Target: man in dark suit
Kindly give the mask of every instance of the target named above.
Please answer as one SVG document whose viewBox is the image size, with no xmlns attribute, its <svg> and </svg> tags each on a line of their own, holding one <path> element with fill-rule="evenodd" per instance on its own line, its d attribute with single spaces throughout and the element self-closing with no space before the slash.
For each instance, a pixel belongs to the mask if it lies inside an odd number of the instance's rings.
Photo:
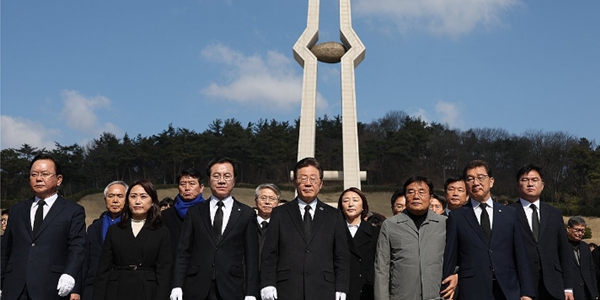
<svg viewBox="0 0 600 300">
<path fill-rule="evenodd" d="M 445 196 L 447 203 L 447 207 L 445 210 L 447 216 L 454 210 L 462 206 L 467 203 L 468 197 L 466 189 L 466 183 L 464 178 L 460 175 L 455 175 L 446 179 L 444 186 Z"/>
<path fill-rule="evenodd" d="M 202 180 L 202 174 L 198 170 L 189 168 L 182 171 L 177 178 L 178 186 L 178 194 L 175 198 L 173 206 L 161 212 L 164 224 L 166 225 L 169 230 L 172 243 L 171 242 L 172 247 L 173 261 L 175 261 L 184 218 L 189 208 L 196 204 L 204 202 L 203 193 L 204 187 Z"/>
<path fill-rule="evenodd" d="M 85 213 L 83 207 L 58 195 L 57 191 L 63 180 L 61 166 L 53 157 L 47 154 L 39 154 L 31 161 L 29 173 L 30 185 L 35 195 L 33 199 L 23 201 L 11 207 L 11 216 L 5 233 L 2 238 L 3 248 L 1 255 L 2 299 L 6 300 L 27 299 L 67 299 L 75 283 L 75 278 L 79 272 L 85 257 Z"/>
<path fill-rule="evenodd" d="M 528 164 L 519 169 L 516 176 L 518 193 L 520 197 L 519 201 L 511 205 L 516 208 L 521 227 L 522 234 L 529 261 L 532 279 L 536 293 L 536 299 L 573 299 L 573 288 L 569 265 L 571 260 L 570 249 L 568 244 L 561 211 L 539 200 L 544 187 L 541 168 L 532 164 Z"/>
<path fill-rule="evenodd" d="M 298 195 L 296 199 L 278 207 L 273 210 L 261 259 L 261 295 L 263 300 L 277 299 L 279 294 L 282 299 L 300 300 L 325 299 L 345 300 L 349 287 L 349 253 L 346 236 L 346 223 L 340 211 L 320 201 L 317 197 L 322 186 L 323 170 L 320 164 L 313 158 L 304 158 L 297 163 L 293 171 L 294 178 L 293 183 Z"/>
<path fill-rule="evenodd" d="M 238 201 L 231 196 L 231 191 L 235 185 L 236 173 L 235 163 L 227 158 L 213 159 L 209 164 L 207 170 L 212 195 L 209 200 L 189 208 L 184 220 L 178 247 L 178 251 L 173 279 L 173 288 L 170 298 L 174 300 L 191 299 L 229 300 L 254 299 L 258 296 L 259 279 L 258 274 L 258 251 L 257 226 L 254 209 Z"/>
<path fill-rule="evenodd" d="M 258 234 L 259 240 L 259 258 L 266 238 L 266 234 L 268 230 L 268 226 L 273 208 L 278 206 L 279 200 L 281 197 L 281 193 L 279 188 L 274 184 L 270 183 L 266 183 L 258 186 L 255 191 L 255 202 L 257 213 Z"/>
<path fill-rule="evenodd" d="M 569 268 L 570 267 L 573 278 L 573 295 L 575 300 L 586 300 L 599 299 L 599 295 L 596 284 L 596 277 L 593 260 L 589 249 L 589 245 L 582 241 L 587 225 L 585 220 L 579 216 L 573 216 L 568 220 L 567 229 L 567 235 L 568 241 L 571 247 Z"/>
<path fill-rule="evenodd" d="M 103 193 L 105 203 L 107 210 L 101 214 L 99 218 L 93 221 L 88 228 L 86 238 L 86 255 L 81 272 L 71 295 L 71 300 L 81 299 L 84 300 L 93 300 L 94 282 L 103 246 L 109 227 L 118 223 L 121 221 L 121 214 L 124 208 L 126 200 L 125 196 L 127 192 L 128 186 L 124 181 L 113 181 L 106 186 Z"/>
<path fill-rule="evenodd" d="M 457 299 L 530 299 L 535 296 L 526 253 L 517 216 L 516 209 L 499 204 L 492 200 L 490 191 L 494 183 L 493 173 L 486 162 L 479 160 L 468 163 L 463 172 L 465 178 L 470 199 L 465 205 L 453 211 L 447 220 L 446 245 L 444 257 L 443 278 L 447 278 L 458 269 L 458 280 L 459 288 L 457 294 Z"/>
</svg>

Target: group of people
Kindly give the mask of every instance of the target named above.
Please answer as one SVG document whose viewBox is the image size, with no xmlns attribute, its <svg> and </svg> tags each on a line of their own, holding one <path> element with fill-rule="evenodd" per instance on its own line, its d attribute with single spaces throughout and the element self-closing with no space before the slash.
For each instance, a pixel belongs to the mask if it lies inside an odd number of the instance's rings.
<svg viewBox="0 0 600 300">
<path fill-rule="evenodd" d="M 202 174 L 195 169 L 183 170 L 178 177 L 178 196 L 163 211 L 155 186 L 145 179 L 128 184 L 119 180 L 109 183 L 103 191 L 106 209 L 86 230 L 84 208 L 57 193 L 64 177 L 59 162 L 46 153 L 32 159 L 29 172 L 30 184 L 35 197 L 10 207 L 11 217 L 2 236 L 1 295 L 5 300 L 52 299 L 90 300 L 137 299 L 143 300 L 240 299 L 333 299 L 337 300 L 384 299 L 599 299 L 592 254 L 587 244 L 581 241 L 586 229 L 585 219 L 573 216 L 565 229 L 561 211 L 539 200 L 544 187 L 542 169 L 528 164 L 516 173 L 516 186 L 521 199 L 508 206 L 493 201 L 490 193 L 495 181 L 491 169 L 485 161 L 476 160 L 469 163 L 461 175 L 448 178 L 444 184 L 445 200 L 435 196 L 433 181 L 423 176 L 411 176 L 391 198 L 393 216 L 382 221 L 370 210 L 366 195 L 359 188 L 348 188 L 339 195 L 337 209 L 318 199 L 323 183 L 323 169 L 315 158 L 302 158 L 293 169 L 293 184 L 298 197 L 281 205 L 281 192 L 276 185 L 268 183 L 256 187 L 254 209 L 235 199 L 232 194 L 236 181 L 236 164 L 228 158 L 216 158 L 208 164 L 206 174 L 211 196 L 204 200 Z"/>
</svg>

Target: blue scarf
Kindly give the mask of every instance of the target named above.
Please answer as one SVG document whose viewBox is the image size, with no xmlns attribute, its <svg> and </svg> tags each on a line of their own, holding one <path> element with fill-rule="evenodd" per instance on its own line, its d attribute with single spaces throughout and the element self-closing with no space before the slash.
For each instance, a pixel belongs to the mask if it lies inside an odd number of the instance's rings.
<svg viewBox="0 0 600 300">
<path fill-rule="evenodd" d="M 111 217 L 111 214 L 108 212 L 106 212 L 103 217 L 102 224 L 102 240 L 104 241 L 106 237 L 107 232 L 109 227 L 112 225 L 119 223 L 121 219 L 121 216 L 119 216 L 113 220 Z"/>
<path fill-rule="evenodd" d="M 190 207 L 196 204 L 204 202 L 204 199 L 202 194 L 201 193 L 198 197 L 191 201 L 185 201 L 178 195 L 176 196 L 175 201 L 174 208 L 182 219 L 184 218 L 189 208 Z"/>
</svg>

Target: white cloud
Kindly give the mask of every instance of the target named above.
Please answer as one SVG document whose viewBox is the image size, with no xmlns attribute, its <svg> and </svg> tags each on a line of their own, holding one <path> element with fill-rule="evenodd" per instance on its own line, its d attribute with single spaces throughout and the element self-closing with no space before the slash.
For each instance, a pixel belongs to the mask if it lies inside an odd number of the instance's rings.
<svg viewBox="0 0 600 300">
<path fill-rule="evenodd" d="M 439 116 L 440 122 L 443 124 L 447 124 L 451 128 L 462 128 L 464 124 L 459 109 L 456 104 L 440 100 L 435 104 L 435 109 Z"/>
<path fill-rule="evenodd" d="M 201 54 L 204 59 L 225 65 L 225 73 L 228 83 L 213 83 L 201 90 L 202 94 L 215 99 L 223 99 L 250 106 L 259 106 L 270 109 L 283 109 L 290 110 L 301 102 L 302 88 L 302 75 L 295 72 L 295 62 L 286 55 L 275 51 L 269 51 L 264 58 L 258 55 L 247 56 L 222 44 L 215 44 L 204 49 Z M 318 93 L 317 100 L 318 109 L 328 105 L 326 100 Z"/>
<path fill-rule="evenodd" d="M 386 23 L 390 21 L 396 25 L 398 30 L 403 34 L 415 31 L 423 31 L 438 36 L 448 36 L 454 38 L 470 33 L 477 27 L 490 28 L 502 24 L 501 17 L 504 13 L 521 4 L 521 0 L 356 0 L 352 11 L 359 16 L 372 18 L 373 22 Z"/>
<path fill-rule="evenodd" d="M 61 96 L 63 100 L 64 107 L 61 113 L 61 117 L 66 119 L 68 127 L 74 130 L 84 134 L 96 136 L 104 132 L 110 132 L 116 134 L 120 134 L 120 129 L 115 125 L 109 122 L 102 124 L 99 120 L 97 114 L 97 109 L 110 109 L 111 102 L 108 98 L 103 96 L 85 97 L 78 92 L 73 90 L 61 90 Z"/>
<path fill-rule="evenodd" d="M 430 123 L 431 121 L 428 113 L 425 109 L 421 108 L 418 109 L 412 113 L 410 115 L 415 118 L 419 118 L 423 121 L 427 123 Z"/>
<path fill-rule="evenodd" d="M 28 144 L 39 149 L 45 148 L 49 150 L 54 148 L 54 138 L 58 136 L 58 131 L 53 129 L 49 129 L 41 123 L 29 120 L 19 117 L 15 117 L 4 115 L 0 116 L 1 136 L 1 149 L 13 148 L 18 149 L 24 144 Z"/>
</svg>

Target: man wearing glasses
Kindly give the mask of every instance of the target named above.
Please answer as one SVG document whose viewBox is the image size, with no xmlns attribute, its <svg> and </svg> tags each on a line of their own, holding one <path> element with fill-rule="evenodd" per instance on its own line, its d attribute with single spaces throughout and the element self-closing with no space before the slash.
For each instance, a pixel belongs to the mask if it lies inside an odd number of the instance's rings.
<svg viewBox="0 0 600 300">
<path fill-rule="evenodd" d="M 273 208 L 278 206 L 279 200 L 281 197 L 281 193 L 279 188 L 274 184 L 270 183 L 266 183 L 258 186 L 255 191 L 255 203 L 257 211 L 258 236 L 259 238 L 259 254 L 260 254 L 265 241 L 269 223 L 271 215 Z"/>
<path fill-rule="evenodd" d="M 458 289 L 456 299 L 526 299 L 531 300 L 535 295 L 532 280 L 517 214 L 515 208 L 502 205 L 492 200 L 490 191 L 494 184 L 494 179 L 491 170 L 486 162 L 480 160 L 470 161 L 464 169 L 463 174 L 467 184 L 467 191 L 471 199 L 463 206 L 451 212 L 447 220 L 446 243 L 443 272 L 445 278 L 457 271 L 458 275 Z"/>
<path fill-rule="evenodd" d="M 226 299 L 257 299 L 259 282 L 258 271 L 258 250 L 257 228 L 254 209 L 232 198 L 231 193 L 235 185 L 236 171 L 234 162 L 228 158 L 213 159 L 208 165 L 207 174 L 210 184 L 212 195 L 208 200 L 189 208 L 184 219 L 179 244 L 173 279 L 173 289 L 170 296 L 170 300 L 199 299 L 219 300 Z"/>
<path fill-rule="evenodd" d="M 349 287 L 349 253 L 346 237 L 347 226 L 341 211 L 322 202 L 317 197 L 322 186 L 323 170 L 320 164 L 313 158 L 304 158 L 295 165 L 293 183 L 298 195 L 296 199 L 278 207 L 273 210 L 261 258 L 261 295 L 263 300 L 283 299 L 298 300 L 327 299 L 345 300 Z"/>
<path fill-rule="evenodd" d="M 598 299 L 599 295 L 597 290 L 594 266 L 588 244 L 582 241 L 587 225 L 585 220 L 579 216 L 573 216 L 568 220 L 567 229 L 567 235 L 570 246 L 570 263 L 569 261 L 570 270 L 573 276 L 573 293 L 574 299 L 580 299 L 589 300 Z"/>
<path fill-rule="evenodd" d="M 85 213 L 83 207 L 58 195 L 58 189 L 63 180 L 63 176 L 60 164 L 50 154 L 39 154 L 31 161 L 29 175 L 30 186 L 36 196 L 31 199 L 22 201 L 11 208 L 11 217 L 2 240 L 1 266 L 2 294 L 2 299 L 62 299 L 70 293 L 74 286 L 76 277 L 80 270 L 85 257 Z"/>
<path fill-rule="evenodd" d="M 560 210 L 540 201 L 540 196 L 544 188 L 544 185 L 541 168 L 532 164 L 528 164 L 519 169 L 516 176 L 518 190 L 520 198 L 518 202 L 513 204 L 517 211 L 521 227 L 522 234 L 530 265 L 531 276 L 536 293 L 536 299 L 573 299 L 573 287 L 569 264 L 571 260 L 570 249 L 567 241 L 562 214 Z"/>
</svg>

